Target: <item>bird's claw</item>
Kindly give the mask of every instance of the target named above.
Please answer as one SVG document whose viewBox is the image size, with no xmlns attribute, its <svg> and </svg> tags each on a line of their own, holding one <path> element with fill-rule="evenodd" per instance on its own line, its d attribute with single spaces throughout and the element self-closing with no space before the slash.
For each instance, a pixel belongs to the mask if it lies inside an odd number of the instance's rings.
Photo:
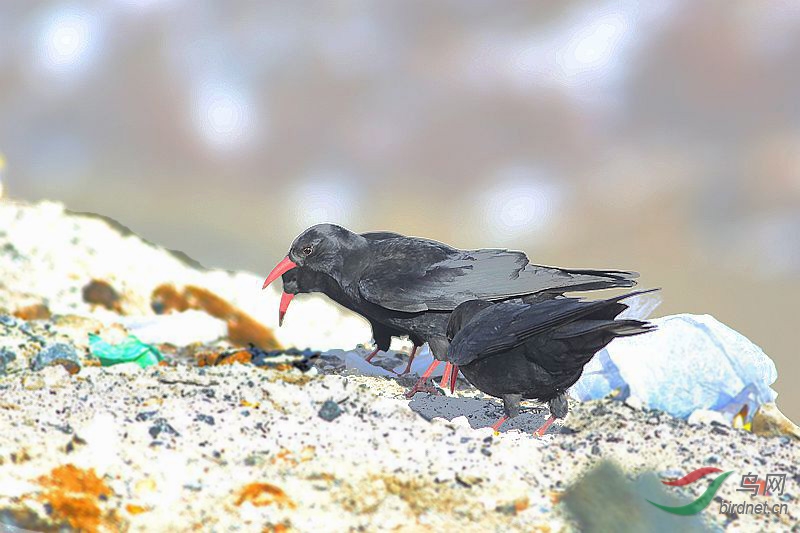
<svg viewBox="0 0 800 533">
<path fill-rule="evenodd" d="M 418 392 L 426 392 L 435 395 L 439 394 L 439 390 L 434 386 L 427 383 L 416 383 L 405 395 L 406 399 L 411 399 Z"/>
</svg>

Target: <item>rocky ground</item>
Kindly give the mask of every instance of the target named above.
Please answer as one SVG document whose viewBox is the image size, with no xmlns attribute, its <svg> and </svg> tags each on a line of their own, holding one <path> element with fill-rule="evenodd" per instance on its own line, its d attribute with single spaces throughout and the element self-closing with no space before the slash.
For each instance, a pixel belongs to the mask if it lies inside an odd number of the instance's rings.
<svg viewBox="0 0 800 533">
<path fill-rule="evenodd" d="M 366 349 L 345 352 L 370 336 L 363 322 L 312 296 L 293 304 L 285 328 L 276 329 L 277 292 L 260 292 L 261 278 L 251 274 L 208 271 L 94 218 L 65 213 L 57 204 L 26 206 L 0 202 L 0 452 L 0 522 L 31 530 L 140 531 L 272 531 L 427 530 L 453 527 L 468 531 L 716 531 L 786 531 L 798 527 L 800 468 L 797 440 L 786 436 L 768 438 L 713 422 L 692 424 L 646 408 L 608 399 L 572 405 L 571 415 L 540 439 L 530 434 L 548 415 L 546 408 L 534 405 L 497 434 L 489 427 L 501 413 L 500 404 L 459 381 L 456 395 L 419 394 L 409 401 L 402 395 L 415 378 L 385 371 L 367 372 L 359 361 Z M 95 332 L 113 344 L 132 331 L 164 353 L 163 363 L 143 369 L 132 363 L 104 367 L 90 354 L 88 335 Z M 646 500 L 680 506 L 699 497 L 708 486 L 707 480 L 676 489 L 659 483 L 704 466 L 734 471 L 705 511 L 692 517 L 674 516 L 651 506 Z M 786 474 L 784 494 L 752 496 L 738 490 L 742 475 Z M 720 514 L 721 501 L 786 504 L 786 514 Z M 379 363 L 387 370 L 402 364 L 402 354 L 392 352 Z M 315 350 L 284 352 L 293 346 Z"/>
</svg>

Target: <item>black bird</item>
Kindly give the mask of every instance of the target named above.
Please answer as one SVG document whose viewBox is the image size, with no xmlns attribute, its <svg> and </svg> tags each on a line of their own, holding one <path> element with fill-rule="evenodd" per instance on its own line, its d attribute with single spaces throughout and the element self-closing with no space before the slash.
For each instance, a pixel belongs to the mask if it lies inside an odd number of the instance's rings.
<svg viewBox="0 0 800 533">
<path fill-rule="evenodd" d="M 344 294 L 340 287 L 328 275 L 304 268 L 294 268 L 283 274 L 283 293 L 279 313 L 279 325 L 281 324 L 289 304 L 294 296 L 301 293 L 321 292 L 340 305 L 362 315 L 370 323 L 376 348 L 364 359 L 369 362 L 380 351 L 389 351 L 392 337 L 400 337 L 409 335 L 413 345 L 406 368 L 400 375 L 408 373 L 418 348 L 425 342 L 416 336 L 388 326 L 374 320 L 360 312 Z"/>
<path fill-rule="evenodd" d="M 530 264 L 525 253 L 500 249 L 459 250 L 442 243 L 426 239 L 403 236 L 373 240 L 333 224 L 320 224 L 307 229 L 294 240 L 287 256 L 274 268 L 265 281 L 264 287 L 289 270 L 299 267 L 327 275 L 338 285 L 348 302 L 348 307 L 373 320 L 428 343 L 435 359 L 417 385 L 424 383 L 438 364 L 447 356 L 448 342 L 446 331 L 450 313 L 461 303 L 476 299 L 499 301 L 532 296 L 536 300 L 556 297 L 564 292 L 634 286 L 636 272 L 592 270 L 571 270 Z M 443 384 L 450 378 L 452 390 L 456 375 L 447 364 Z"/>
<path fill-rule="evenodd" d="M 485 300 L 474 300 L 462 303 L 452 312 L 447 328 L 447 337 L 451 341 L 447 360 L 458 366 L 467 380 L 482 392 L 502 399 L 505 415 L 493 426 L 496 431 L 507 419 L 517 416 L 521 399 L 531 399 L 549 403 L 551 416 L 535 433 L 541 437 L 556 418 L 564 418 L 568 412 L 566 392 L 580 377 L 584 367 L 595 354 L 615 338 L 642 334 L 656 328 L 653 324 L 630 319 L 615 320 L 628 306 L 620 301 L 652 290 L 634 292 L 604 300 L 586 301 L 574 298 L 559 298 L 527 304 L 514 302 L 493 303 Z"/>
</svg>

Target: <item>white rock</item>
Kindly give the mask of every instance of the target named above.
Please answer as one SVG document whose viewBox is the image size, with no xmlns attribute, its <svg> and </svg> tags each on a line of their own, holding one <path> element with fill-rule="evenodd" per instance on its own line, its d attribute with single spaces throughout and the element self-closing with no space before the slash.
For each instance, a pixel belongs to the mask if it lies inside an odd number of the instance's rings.
<svg viewBox="0 0 800 533">
<path fill-rule="evenodd" d="M 133 362 L 128 362 L 104 367 L 105 372 L 113 374 L 128 375 L 135 375 L 141 373 L 142 369 L 139 365 Z"/>
<path fill-rule="evenodd" d="M 67 370 L 61 365 L 52 365 L 42 369 L 39 373 L 44 381 L 44 385 L 49 388 L 58 388 L 66 386 L 71 383 L 71 376 Z"/>
<path fill-rule="evenodd" d="M 688 417 L 687 421 L 691 424 L 703 424 L 708 425 L 713 422 L 717 422 L 728 427 L 730 424 L 720 412 L 710 410 L 700 409 L 695 411 Z"/>
</svg>

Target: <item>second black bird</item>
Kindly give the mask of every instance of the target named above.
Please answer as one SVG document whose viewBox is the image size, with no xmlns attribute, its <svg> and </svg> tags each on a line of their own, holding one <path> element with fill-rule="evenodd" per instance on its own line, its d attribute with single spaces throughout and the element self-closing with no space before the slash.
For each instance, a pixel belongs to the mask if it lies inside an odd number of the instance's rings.
<svg viewBox="0 0 800 533">
<path fill-rule="evenodd" d="M 566 392 L 580 377 L 584 367 L 595 354 L 615 338 L 643 334 L 655 328 L 652 324 L 638 320 L 615 318 L 628 307 L 620 300 L 649 291 L 639 291 L 603 300 L 588 301 L 572 298 L 559 298 L 527 304 L 512 302 L 493 303 L 483 300 L 473 300 L 460 304 L 451 315 L 447 330 L 450 345 L 447 360 L 458 367 L 466 379 L 482 392 L 503 399 L 505 415 L 493 426 L 496 431 L 509 418 L 517 416 L 521 399 L 532 399 L 548 403 L 552 415 L 535 433 L 541 437 L 556 418 L 564 418 L 568 411 Z"/>
</svg>

